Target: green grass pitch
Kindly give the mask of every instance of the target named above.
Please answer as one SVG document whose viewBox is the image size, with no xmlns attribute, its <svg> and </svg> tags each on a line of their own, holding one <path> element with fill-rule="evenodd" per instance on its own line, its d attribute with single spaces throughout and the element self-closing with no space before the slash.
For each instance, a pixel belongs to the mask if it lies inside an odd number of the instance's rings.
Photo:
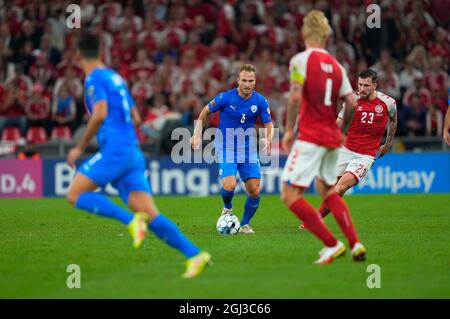
<svg viewBox="0 0 450 319">
<path fill-rule="evenodd" d="M 221 210 L 221 200 L 219 196 L 203 198 L 179 197 L 157 197 L 156 201 L 160 210 L 175 221 L 192 240 L 213 255 L 214 265 L 195 281 L 180 278 L 184 268 L 182 255 L 160 242 L 154 235 L 150 234 L 141 250 L 134 250 L 126 228 L 117 221 L 100 217 L 72 208 L 64 199 L 0 200 L 0 298 L 450 298 L 450 195 L 432 195 L 356 195 L 346 197 L 361 240 L 368 249 L 367 261 L 354 264 L 349 253 L 329 265 L 313 265 L 322 244 L 308 232 L 298 230 L 298 220 L 281 203 L 278 196 L 263 196 L 260 207 L 252 224 L 257 233 L 253 235 L 220 236 L 216 233 L 215 224 Z M 81 268 L 81 289 L 68 289 L 65 283 L 69 274 L 65 268 L 70 264 L 78 264 Z M 381 272 L 381 288 L 367 288 L 367 278 L 372 274 L 366 270 L 370 264 L 379 264 Z M 236 196 L 233 203 L 235 212 L 241 219 L 245 196 Z M 329 216 L 326 221 L 336 235 L 343 238 L 333 217 Z M 318 207 L 319 197 L 309 195 L 308 200 Z"/>
</svg>

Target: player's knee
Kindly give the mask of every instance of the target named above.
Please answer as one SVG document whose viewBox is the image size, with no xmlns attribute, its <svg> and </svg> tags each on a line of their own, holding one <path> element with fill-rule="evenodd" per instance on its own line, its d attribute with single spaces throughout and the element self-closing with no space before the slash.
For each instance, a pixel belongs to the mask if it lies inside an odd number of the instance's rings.
<svg viewBox="0 0 450 319">
<path fill-rule="evenodd" d="M 248 193 L 250 197 L 254 197 L 255 198 L 260 196 L 260 188 L 256 186 L 254 187 L 252 187 L 248 189 Z"/>
<path fill-rule="evenodd" d="M 230 181 L 226 182 L 223 183 L 223 187 L 226 191 L 233 192 L 235 190 L 236 186 L 236 182 Z"/>
<path fill-rule="evenodd" d="M 335 186 L 335 192 L 339 194 L 341 196 L 343 196 L 345 193 L 351 186 L 347 184 L 339 184 Z"/>
<path fill-rule="evenodd" d="M 69 191 L 66 196 L 67 201 L 72 205 L 75 205 L 76 202 L 79 196 L 80 195 L 74 192 Z"/>
<path fill-rule="evenodd" d="M 282 190 L 281 195 L 281 201 L 288 207 L 292 204 L 293 198 L 292 194 L 289 194 L 291 193 L 285 190 Z"/>
</svg>

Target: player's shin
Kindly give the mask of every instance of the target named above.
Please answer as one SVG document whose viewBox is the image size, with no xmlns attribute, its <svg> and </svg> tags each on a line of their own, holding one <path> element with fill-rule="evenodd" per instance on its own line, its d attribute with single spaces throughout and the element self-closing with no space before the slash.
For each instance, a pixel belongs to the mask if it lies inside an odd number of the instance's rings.
<svg viewBox="0 0 450 319">
<path fill-rule="evenodd" d="M 241 225 L 247 225 L 251 222 L 250 221 L 254 215 L 259 205 L 260 201 L 260 197 L 256 197 L 256 198 L 249 196 L 248 195 L 244 206 L 244 212 L 243 217 L 241 221 Z"/>
<path fill-rule="evenodd" d="M 221 190 L 221 195 L 224 203 L 224 207 L 227 209 L 232 209 L 232 201 L 234 194 L 234 190 L 232 191 L 227 190 L 222 187 Z"/>
<path fill-rule="evenodd" d="M 90 192 L 86 192 L 81 194 L 78 198 L 75 204 L 75 207 L 96 214 L 107 217 L 114 218 L 120 221 L 125 224 L 129 224 L 133 218 L 134 214 L 127 210 L 115 204 L 106 197 L 106 196 L 99 193 Z"/>
<path fill-rule="evenodd" d="M 349 210 L 344 200 L 337 193 L 333 193 L 327 197 L 324 201 L 326 205 L 331 211 L 335 217 L 340 227 L 347 239 L 351 248 L 353 247 L 355 243 L 359 241 L 356 232 L 355 228 L 350 215 Z"/>
<path fill-rule="evenodd" d="M 336 239 L 327 227 L 323 222 L 321 218 L 315 209 L 304 199 L 300 198 L 290 205 L 289 208 L 298 218 L 304 222 L 305 227 L 318 237 L 326 246 L 331 247 L 335 246 L 337 243 Z"/>
<path fill-rule="evenodd" d="M 183 253 L 186 258 L 190 258 L 196 255 L 200 252 L 200 249 L 193 244 L 180 230 L 172 221 L 160 213 L 158 216 L 151 221 L 149 225 L 149 229 L 158 237 L 170 246 L 178 250 Z"/>
<path fill-rule="evenodd" d="M 322 218 L 325 218 L 330 212 L 330 211 L 324 201 L 323 201 L 319 209 L 319 212 Z"/>
</svg>

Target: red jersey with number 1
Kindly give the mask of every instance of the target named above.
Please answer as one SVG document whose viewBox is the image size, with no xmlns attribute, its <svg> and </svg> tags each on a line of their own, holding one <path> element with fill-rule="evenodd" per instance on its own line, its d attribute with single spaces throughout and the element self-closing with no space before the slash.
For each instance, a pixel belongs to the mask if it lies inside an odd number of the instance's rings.
<svg viewBox="0 0 450 319">
<path fill-rule="evenodd" d="M 357 105 L 352 122 L 348 130 L 345 143 L 345 147 L 356 153 L 376 157 L 377 152 L 387 124 L 388 119 L 392 117 L 396 111 L 396 103 L 393 98 L 380 92 L 376 91 L 376 96 L 373 100 L 361 99 L 362 98 L 357 99 Z"/>
<path fill-rule="evenodd" d="M 303 91 L 301 105 L 298 120 L 298 139 L 326 147 L 337 148 L 341 146 L 342 140 L 341 131 L 336 123 L 337 109 L 337 105 L 338 99 L 348 94 L 352 94 L 352 89 L 345 70 L 333 56 L 323 49 L 314 48 L 310 48 L 294 56 L 290 62 L 290 72 L 291 82 L 299 82 L 303 87 Z"/>
</svg>

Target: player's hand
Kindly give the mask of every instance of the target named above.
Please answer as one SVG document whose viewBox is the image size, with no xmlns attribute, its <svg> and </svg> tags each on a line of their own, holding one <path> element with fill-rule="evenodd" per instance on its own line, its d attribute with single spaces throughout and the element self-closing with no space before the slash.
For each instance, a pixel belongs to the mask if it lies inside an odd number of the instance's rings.
<svg viewBox="0 0 450 319">
<path fill-rule="evenodd" d="M 379 158 L 383 157 L 390 149 L 391 147 L 391 145 L 390 145 L 385 144 L 381 146 L 378 153 L 379 153 Z"/>
<path fill-rule="evenodd" d="M 443 134 L 443 138 L 446 144 L 450 146 L 450 135 L 449 131 L 445 130 L 444 130 Z"/>
<path fill-rule="evenodd" d="M 282 147 L 284 151 L 288 152 L 291 150 L 294 140 L 294 135 L 293 131 L 286 131 L 283 137 L 282 143 Z"/>
<path fill-rule="evenodd" d="M 75 168 L 75 163 L 83 153 L 83 149 L 81 147 L 77 146 L 74 146 L 69 152 L 66 160 L 69 165 L 74 168 Z"/>
<path fill-rule="evenodd" d="M 200 144 L 201 140 L 199 136 L 194 135 L 190 138 L 190 142 L 191 144 L 193 149 L 199 149 Z"/>
<path fill-rule="evenodd" d="M 265 138 L 262 138 L 261 140 L 264 144 L 264 149 L 266 152 L 267 156 L 270 156 L 271 154 L 271 141 Z"/>
</svg>

